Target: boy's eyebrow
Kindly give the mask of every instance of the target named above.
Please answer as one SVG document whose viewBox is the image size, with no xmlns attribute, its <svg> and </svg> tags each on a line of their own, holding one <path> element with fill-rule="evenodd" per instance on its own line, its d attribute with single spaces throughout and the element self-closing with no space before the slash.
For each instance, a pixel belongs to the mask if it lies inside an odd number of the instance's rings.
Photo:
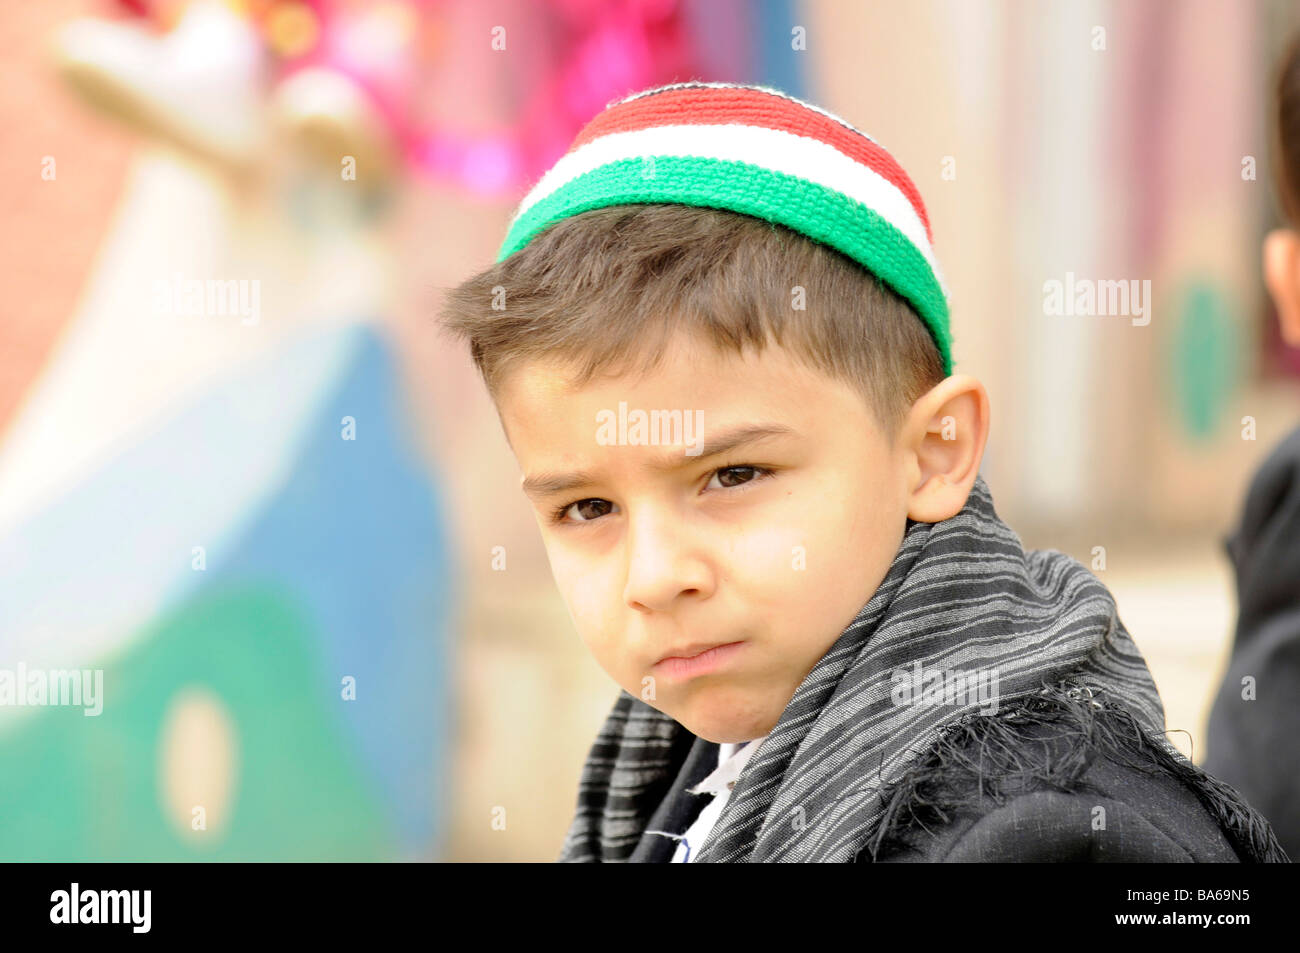
<svg viewBox="0 0 1300 953">
<path fill-rule="evenodd" d="M 703 445 L 699 454 L 684 456 L 680 450 L 670 452 L 661 458 L 646 465 L 648 469 L 663 471 L 673 470 L 772 436 L 798 435 L 794 429 L 783 424 L 762 423 L 743 425 L 713 434 Z M 521 481 L 522 492 L 531 497 L 543 497 L 568 491 L 597 483 L 595 475 L 587 470 L 568 473 L 540 474 L 526 477 Z"/>
</svg>

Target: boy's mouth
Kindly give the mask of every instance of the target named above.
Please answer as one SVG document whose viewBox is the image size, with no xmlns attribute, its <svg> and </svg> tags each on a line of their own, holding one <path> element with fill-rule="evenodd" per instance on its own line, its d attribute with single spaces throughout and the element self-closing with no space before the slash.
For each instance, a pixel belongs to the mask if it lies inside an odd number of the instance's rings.
<svg viewBox="0 0 1300 953">
<path fill-rule="evenodd" d="M 692 677 L 710 672 L 728 662 L 737 655 L 738 651 L 745 643 L 740 641 L 710 645 L 704 644 L 694 644 L 675 649 L 655 663 L 650 670 L 653 674 L 673 679 Z"/>
<path fill-rule="evenodd" d="M 734 643 L 692 643 L 672 649 L 660 658 L 655 665 L 670 658 L 689 659 L 697 657 L 705 652 L 721 646 Z"/>
</svg>

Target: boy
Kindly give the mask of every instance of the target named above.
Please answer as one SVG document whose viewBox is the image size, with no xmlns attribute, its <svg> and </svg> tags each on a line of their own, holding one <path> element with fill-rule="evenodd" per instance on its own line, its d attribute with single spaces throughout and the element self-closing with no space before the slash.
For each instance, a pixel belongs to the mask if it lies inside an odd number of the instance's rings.
<svg viewBox="0 0 1300 953">
<path fill-rule="evenodd" d="M 442 326 L 468 342 L 520 466 L 558 585 L 582 639 L 622 690 L 587 759 L 561 861 L 1152 860 L 1282 860 L 1266 821 L 1165 742 L 1162 705 L 1143 660 L 1122 626 L 1109 593 L 1083 566 L 1059 553 L 1026 552 L 998 516 L 978 470 L 989 427 L 989 398 L 977 379 L 952 373 L 947 304 L 924 207 L 913 183 L 882 147 L 838 118 L 773 89 L 689 82 L 633 94 L 600 113 L 522 202 L 494 267 L 449 292 Z"/>
</svg>

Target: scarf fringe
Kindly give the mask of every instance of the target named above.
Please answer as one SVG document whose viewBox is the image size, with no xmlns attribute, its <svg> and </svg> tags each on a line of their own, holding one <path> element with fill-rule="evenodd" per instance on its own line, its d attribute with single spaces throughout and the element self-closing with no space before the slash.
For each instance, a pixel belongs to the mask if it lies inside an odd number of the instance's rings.
<svg viewBox="0 0 1300 953">
<path fill-rule="evenodd" d="M 863 848 L 873 861 L 885 853 L 910 846 L 918 829 L 931 834 L 931 826 L 947 825 L 959 812 L 981 812 L 1031 790 L 1076 791 L 1094 753 L 1152 774 L 1166 772 L 1186 783 L 1216 820 L 1237 854 L 1248 862 L 1291 862 L 1266 819 L 1233 788 L 1203 771 L 1165 741 L 1155 742 L 1128 710 L 1103 699 L 1092 687 L 1067 677 L 999 714 L 968 716 L 946 727 L 929 751 L 881 795 L 885 809 Z M 1048 759 L 1046 743 L 1025 729 L 1048 724 L 1055 729 L 1052 739 L 1072 738 L 1064 758 Z"/>
</svg>

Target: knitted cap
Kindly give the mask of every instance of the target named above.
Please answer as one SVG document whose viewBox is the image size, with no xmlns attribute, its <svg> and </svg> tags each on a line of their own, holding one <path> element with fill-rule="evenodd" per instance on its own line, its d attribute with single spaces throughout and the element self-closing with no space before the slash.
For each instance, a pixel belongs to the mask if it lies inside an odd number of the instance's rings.
<svg viewBox="0 0 1300 953">
<path fill-rule="evenodd" d="M 650 89 L 611 103 L 582 129 L 568 150 L 528 193 L 516 211 L 496 261 L 504 260 L 557 221 L 597 208 L 637 203 L 670 203 L 726 209 L 774 222 L 834 248 L 863 266 L 910 303 L 934 337 L 947 375 L 952 371 L 947 291 L 933 252 L 931 227 L 917 188 L 895 160 L 876 141 L 833 114 L 771 88 L 749 85 L 689 82 Z"/>
</svg>

